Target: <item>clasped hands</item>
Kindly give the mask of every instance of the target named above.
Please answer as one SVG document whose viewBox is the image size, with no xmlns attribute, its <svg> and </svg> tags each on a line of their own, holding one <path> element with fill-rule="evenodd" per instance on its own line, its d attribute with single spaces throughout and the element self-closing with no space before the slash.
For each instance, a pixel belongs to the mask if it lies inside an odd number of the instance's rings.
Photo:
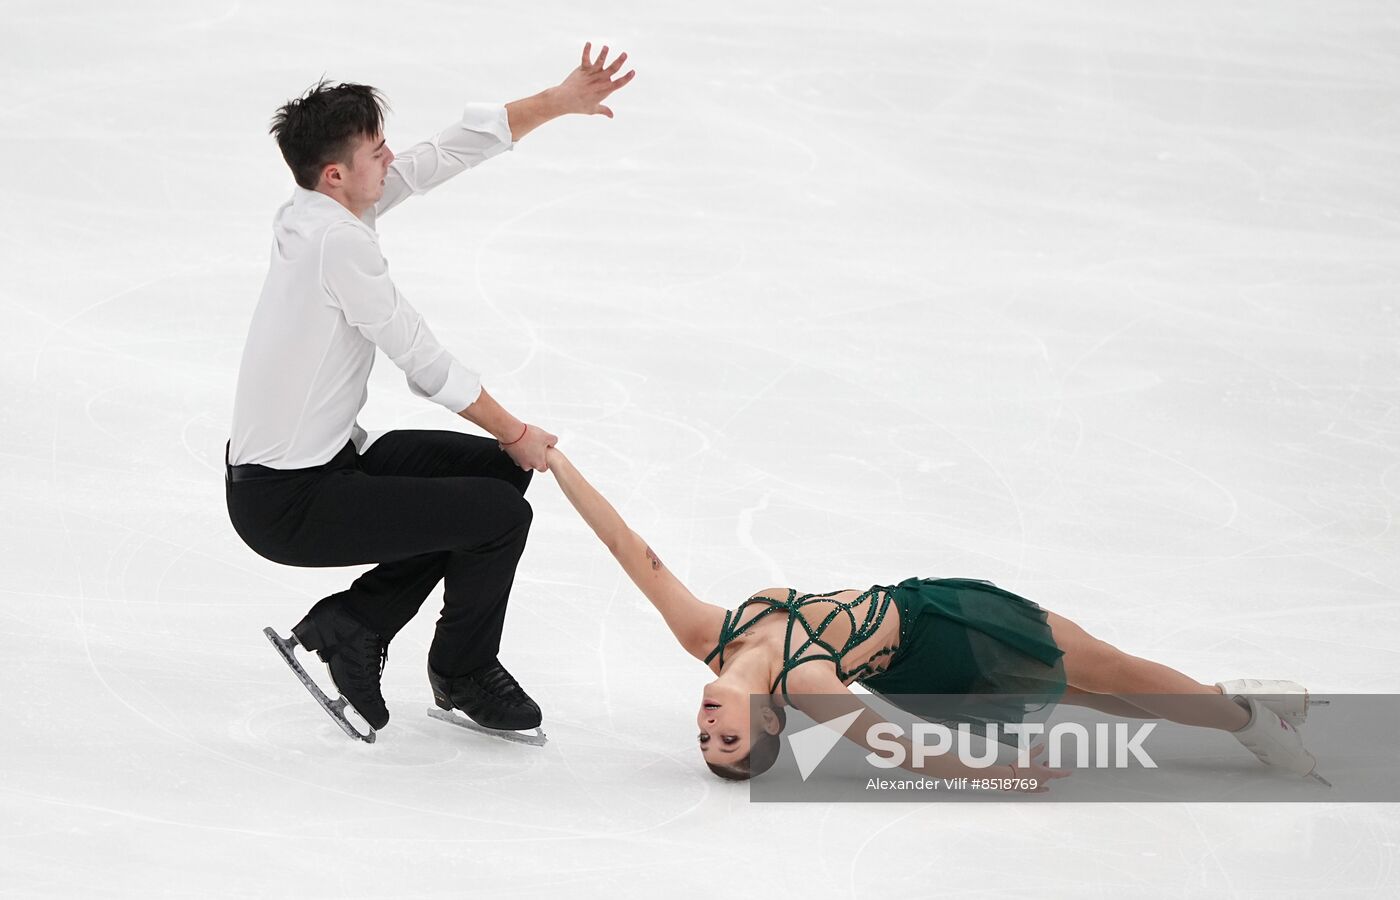
<svg viewBox="0 0 1400 900">
<path fill-rule="evenodd" d="M 546 451 L 558 442 L 557 436 L 533 424 L 526 424 L 524 432 L 519 439 L 506 443 L 498 442 L 500 446 L 521 469 L 547 472 Z"/>
</svg>

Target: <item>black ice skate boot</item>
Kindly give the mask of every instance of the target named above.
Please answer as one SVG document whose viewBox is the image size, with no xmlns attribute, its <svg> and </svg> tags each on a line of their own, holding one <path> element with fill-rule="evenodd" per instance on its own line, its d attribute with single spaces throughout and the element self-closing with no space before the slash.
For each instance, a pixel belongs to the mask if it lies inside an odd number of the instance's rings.
<svg viewBox="0 0 1400 900">
<path fill-rule="evenodd" d="M 381 692 L 380 679 L 387 657 L 387 641 L 341 610 L 328 598 L 317 604 L 292 630 L 297 642 L 316 653 L 326 663 L 335 686 L 355 710 L 377 731 L 386 725 L 390 717 Z"/>
<path fill-rule="evenodd" d="M 540 729 L 542 714 L 540 708 L 524 691 L 513 677 L 495 660 L 462 676 L 448 677 L 440 675 L 429 666 L 428 674 L 436 705 L 441 712 L 430 710 L 434 717 L 477 731 L 512 740 L 539 745 L 544 744 L 545 736 Z M 469 717 L 469 722 L 453 714 L 454 709 Z M 520 734 L 529 729 L 536 729 L 536 734 Z"/>
</svg>

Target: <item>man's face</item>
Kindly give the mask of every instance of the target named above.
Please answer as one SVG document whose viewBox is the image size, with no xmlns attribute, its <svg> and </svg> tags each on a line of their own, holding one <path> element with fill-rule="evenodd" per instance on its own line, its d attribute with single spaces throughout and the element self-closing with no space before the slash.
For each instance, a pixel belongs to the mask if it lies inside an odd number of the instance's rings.
<svg viewBox="0 0 1400 900">
<path fill-rule="evenodd" d="M 323 178 L 330 187 L 339 189 L 343 195 L 343 202 L 358 216 L 371 207 L 383 196 L 385 176 L 395 156 L 387 146 L 383 133 L 372 136 L 358 135 L 348 164 L 335 163 L 329 164 Z"/>
</svg>

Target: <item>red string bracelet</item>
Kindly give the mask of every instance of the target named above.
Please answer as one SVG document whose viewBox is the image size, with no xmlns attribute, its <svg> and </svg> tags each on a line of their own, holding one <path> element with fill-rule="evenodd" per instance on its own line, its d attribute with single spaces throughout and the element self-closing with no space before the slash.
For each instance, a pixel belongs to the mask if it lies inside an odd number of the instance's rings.
<svg viewBox="0 0 1400 900">
<path fill-rule="evenodd" d="M 528 431 L 529 425 L 525 424 L 523 429 L 521 435 L 512 441 L 503 443 L 500 445 L 503 447 L 512 445 L 523 439 Z"/>
</svg>

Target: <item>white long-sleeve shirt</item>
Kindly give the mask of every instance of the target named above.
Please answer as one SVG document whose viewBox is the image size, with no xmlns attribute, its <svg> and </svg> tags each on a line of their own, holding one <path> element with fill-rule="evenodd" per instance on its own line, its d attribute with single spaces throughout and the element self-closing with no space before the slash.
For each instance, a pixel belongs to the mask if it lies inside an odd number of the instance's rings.
<svg viewBox="0 0 1400 900">
<path fill-rule="evenodd" d="M 330 196 L 298 187 L 276 214 L 270 268 L 250 326 L 240 366 L 228 458 L 233 465 L 255 463 L 282 470 L 325 464 L 351 440 L 363 452 L 368 436 L 356 420 L 367 399 L 367 385 L 377 346 L 404 372 L 410 390 L 457 413 L 476 401 L 481 389 L 479 375 L 461 364 L 439 344 L 423 319 L 393 284 L 374 229 L 378 217 L 412 195 L 422 193 L 513 146 L 506 110 L 501 106 L 471 104 L 458 123 L 398 155 L 388 169 L 381 200 L 360 219 Z"/>
</svg>

